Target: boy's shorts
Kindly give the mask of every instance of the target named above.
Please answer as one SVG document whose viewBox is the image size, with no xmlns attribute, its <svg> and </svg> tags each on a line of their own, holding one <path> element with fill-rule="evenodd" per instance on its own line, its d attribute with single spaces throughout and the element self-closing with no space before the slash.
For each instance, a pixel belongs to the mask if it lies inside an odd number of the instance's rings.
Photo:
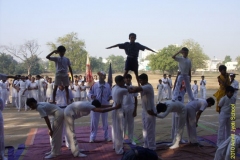
<svg viewBox="0 0 240 160">
<path fill-rule="evenodd" d="M 59 85 L 65 86 L 69 86 L 69 78 L 68 74 L 64 73 L 56 73 L 55 76 L 55 80 L 54 85 L 60 86 Z"/>
<path fill-rule="evenodd" d="M 125 70 L 138 71 L 138 61 L 137 57 L 130 57 L 128 56 L 125 63 Z"/>
</svg>

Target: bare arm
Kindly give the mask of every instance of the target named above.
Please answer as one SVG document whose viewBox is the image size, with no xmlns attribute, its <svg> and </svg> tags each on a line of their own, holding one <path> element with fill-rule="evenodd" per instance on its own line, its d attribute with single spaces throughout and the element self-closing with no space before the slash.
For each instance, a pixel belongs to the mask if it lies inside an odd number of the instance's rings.
<svg viewBox="0 0 240 160">
<path fill-rule="evenodd" d="M 117 44 L 112 46 L 105 48 L 107 49 L 109 49 L 120 46 Z"/>
<path fill-rule="evenodd" d="M 142 87 L 132 87 L 134 88 L 129 88 L 128 91 L 130 93 L 135 93 L 143 91 Z"/>
<path fill-rule="evenodd" d="M 48 59 L 50 59 L 50 56 L 55 53 L 57 54 L 58 52 L 59 51 L 55 50 L 53 51 L 45 57 Z"/>
<path fill-rule="evenodd" d="M 97 112 L 103 113 L 111 111 L 117 109 L 121 108 L 121 104 L 116 105 L 115 107 L 101 108 L 93 108 L 92 111 Z"/>
<path fill-rule="evenodd" d="M 71 75 L 71 80 L 73 84 L 73 74 L 71 66 L 69 66 L 69 70 Z"/>
<path fill-rule="evenodd" d="M 176 56 L 180 53 L 181 53 L 182 50 L 180 50 L 180 51 L 173 55 L 172 57 L 174 60 Z"/>
<path fill-rule="evenodd" d="M 153 52 L 158 53 L 153 50 L 145 46 L 145 50 L 146 49 Z"/>
<path fill-rule="evenodd" d="M 49 130 L 49 134 L 52 138 L 53 132 L 53 131 L 51 127 L 50 121 L 47 115 L 45 118 L 44 116 L 44 118 Z"/>
</svg>

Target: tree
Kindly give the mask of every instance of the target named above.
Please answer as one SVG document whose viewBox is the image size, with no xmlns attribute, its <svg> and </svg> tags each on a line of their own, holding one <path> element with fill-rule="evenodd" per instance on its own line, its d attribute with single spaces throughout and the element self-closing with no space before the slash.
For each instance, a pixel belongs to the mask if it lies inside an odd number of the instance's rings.
<svg viewBox="0 0 240 160">
<path fill-rule="evenodd" d="M 0 73 L 2 73 L 12 75 L 16 73 L 15 71 L 16 67 L 16 65 L 19 63 L 15 60 L 14 60 L 12 56 L 5 53 L 0 53 Z"/>
<path fill-rule="evenodd" d="M 63 45 L 66 49 L 66 53 L 65 56 L 69 58 L 71 63 L 71 67 L 72 67 L 74 73 L 79 72 L 85 72 L 86 66 L 87 51 L 85 49 L 85 43 L 83 40 L 79 40 L 78 37 L 77 33 L 73 32 L 58 38 L 56 43 L 50 42 L 47 43 L 47 44 L 51 49 L 52 50 L 56 50 L 56 49 L 58 45 L 59 44 Z M 53 62 L 49 62 L 49 71 L 54 71 L 55 69 L 54 65 L 55 66 Z"/>
<path fill-rule="evenodd" d="M 112 67 L 112 72 L 114 73 L 118 72 L 122 72 L 123 74 L 125 63 L 124 58 L 123 56 L 119 56 L 111 55 L 107 58 L 107 62 L 106 66 L 105 71 L 108 71 L 109 64 L 111 61 Z"/>
<path fill-rule="evenodd" d="M 91 68 L 93 72 L 97 72 L 103 70 L 105 71 L 106 66 L 105 65 L 102 61 L 102 57 L 97 58 L 95 57 L 90 57 Z"/>
<path fill-rule="evenodd" d="M 26 41 L 23 45 L 21 45 L 18 47 L 12 45 L 6 46 L 2 46 L 3 50 L 8 53 L 14 57 L 18 58 L 23 61 L 23 62 L 26 67 L 28 74 L 30 74 L 33 66 L 36 65 L 36 58 L 42 53 L 39 51 L 39 47 L 40 47 L 37 42 L 38 41 L 32 40 L 28 40 L 30 41 Z"/>
<path fill-rule="evenodd" d="M 166 47 L 165 47 L 156 54 L 153 54 L 149 56 L 150 62 L 150 64 L 149 64 L 152 70 L 159 70 L 163 72 L 164 73 L 166 71 L 170 73 L 171 74 L 176 73 L 178 69 L 178 64 L 172 57 L 174 54 L 178 52 L 181 48 L 182 47 L 178 47 L 175 45 L 170 45 Z"/>
<path fill-rule="evenodd" d="M 236 57 L 236 60 L 238 64 L 237 65 L 237 69 L 240 70 L 240 56 Z"/>
<path fill-rule="evenodd" d="M 221 63 L 226 64 L 227 62 L 231 62 L 232 60 L 230 56 L 228 55 L 226 55 L 224 61 Z"/>
<path fill-rule="evenodd" d="M 202 68 L 206 68 L 206 60 L 209 60 L 209 57 L 205 54 L 204 53 L 202 48 L 199 43 L 198 43 L 191 39 L 187 39 L 189 40 L 184 40 L 182 45 L 183 47 L 187 47 L 189 50 L 189 54 L 188 56 L 192 63 L 192 72 L 194 73 L 197 69 Z"/>
</svg>

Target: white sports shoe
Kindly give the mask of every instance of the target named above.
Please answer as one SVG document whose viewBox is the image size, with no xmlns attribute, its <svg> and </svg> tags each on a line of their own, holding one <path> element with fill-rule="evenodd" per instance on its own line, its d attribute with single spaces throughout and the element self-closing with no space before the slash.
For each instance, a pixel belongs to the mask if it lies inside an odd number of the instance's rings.
<svg viewBox="0 0 240 160">
<path fill-rule="evenodd" d="M 85 157 L 88 156 L 82 153 L 79 153 L 77 157 Z"/>
<path fill-rule="evenodd" d="M 179 144 L 176 144 L 176 143 L 169 148 L 171 149 L 175 149 L 179 147 Z"/>
<path fill-rule="evenodd" d="M 49 159 L 57 157 L 55 156 L 57 155 L 50 153 L 52 154 L 50 154 L 47 156 L 45 156 L 45 159 Z"/>
</svg>

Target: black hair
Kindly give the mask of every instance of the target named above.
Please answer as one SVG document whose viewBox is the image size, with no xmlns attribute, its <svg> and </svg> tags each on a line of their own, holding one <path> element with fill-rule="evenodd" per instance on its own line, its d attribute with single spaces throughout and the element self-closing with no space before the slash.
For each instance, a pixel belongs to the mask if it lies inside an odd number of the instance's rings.
<svg viewBox="0 0 240 160">
<path fill-rule="evenodd" d="M 144 73 L 143 73 L 137 77 L 142 80 L 147 80 L 148 82 L 148 75 Z"/>
<path fill-rule="evenodd" d="M 124 77 L 120 75 L 119 75 L 115 77 L 115 83 L 119 84 L 117 83 L 124 81 Z"/>
<path fill-rule="evenodd" d="M 57 51 L 64 52 L 66 51 L 66 48 L 65 47 L 61 45 L 61 47 L 60 45 L 57 49 Z"/>
<path fill-rule="evenodd" d="M 37 78 L 41 78 L 41 76 L 40 75 L 36 75 Z"/>
<path fill-rule="evenodd" d="M 132 76 L 129 74 L 128 74 L 124 77 L 127 78 L 132 79 Z"/>
<path fill-rule="evenodd" d="M 92 101 L 92 105 L 96 107 L 97 108 L 101 107 L 101 105 L 100 101 L 95 99 L 95 100 Z"/>
<path fill-rule="evenodd" d="M 227 67 L 224 65 L 220 65 L 219 67 L 219 71 L 226 70 L 227 70 Z"/>
<path fill-rule="evenodd" d="M 136 34 L 134 33 L 130 33 L 129 35 L 129 39 L 132 35 L 133 36 L 136 38 Z"/>
<path fill-rule="evenodd" d="M 205 77 L 203 74 L 201 77 Z"/>
<path fill-rule="evenodd" d="M 188 48 L 184 47 L 183 46 L 182 51 L 184 51 L 189 52 Z"/>
<path fill-rule="evenodd" d="M 206 99 L 207 103 L 211 103 L 213 106 L 215 104 L 215 100 L 211 97 L 210 97 Z"/>
<path fill-rule="evenodd" d="M 166 104 L 164 103 L 158 103 L 156 107 L 158 113 L 163 112 L 165 112 L 167 108 Z"/>
<path fill-rule="evenodd" d="M 162 79 L 159 79 L 159 81 L 162 81 Z"/>
<path fill-rule="evenodd" d="M 231 86 L 227 86 L 226 89 L 226 93 L 230 92 L 233 93 L 234 93 L 235 89 Z"/>
<path fill-rule="evenodd" d="M 28 107 L 31 103 L 37 103 L 37 101 L 33 98 L 27 98 L 26 103 Z"/>
</svg>

